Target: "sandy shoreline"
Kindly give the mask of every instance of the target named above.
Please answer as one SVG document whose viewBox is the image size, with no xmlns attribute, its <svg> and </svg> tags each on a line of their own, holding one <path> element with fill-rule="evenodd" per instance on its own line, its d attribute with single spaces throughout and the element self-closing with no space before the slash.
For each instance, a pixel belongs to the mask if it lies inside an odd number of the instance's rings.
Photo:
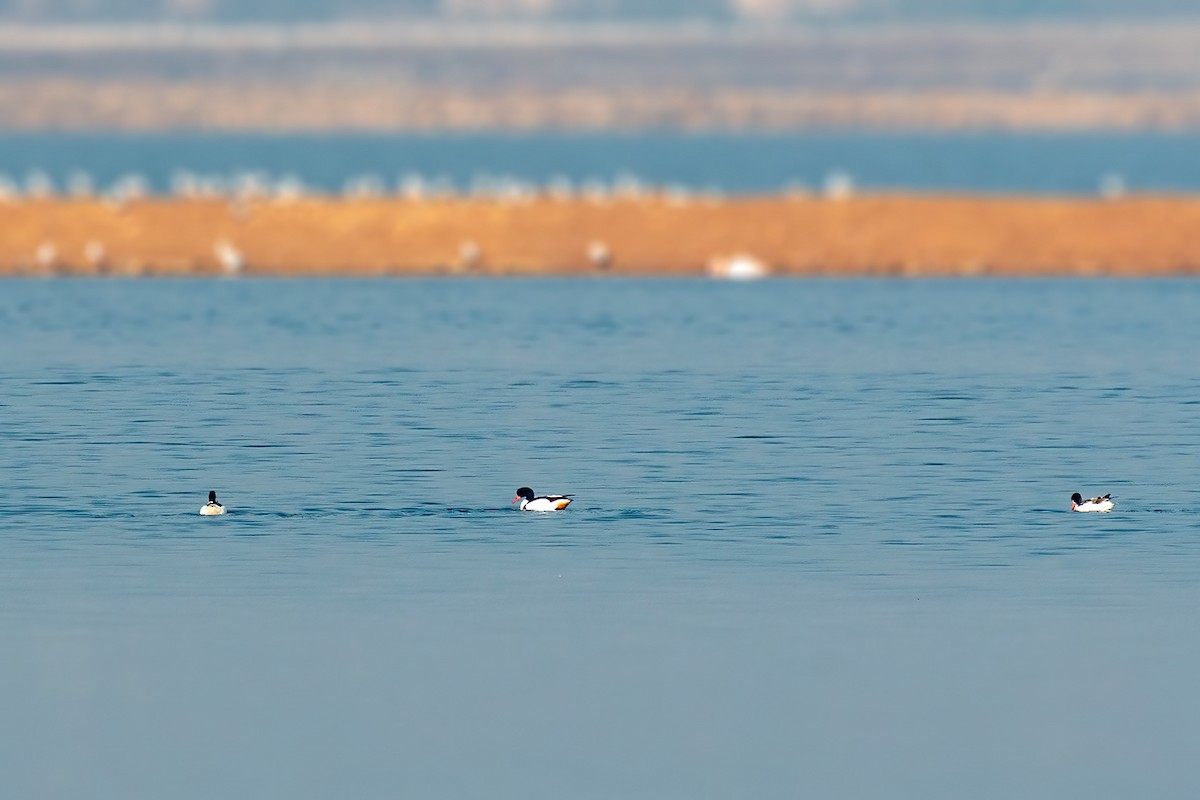
<svg viewBox="0 0 1200 800">
<path fill-rule="evenodd" d="M 633 275 L 705 275 L 718 260 L 743 254 L 781 275 L 1038 276 L 1089 275 L 1155 276 L 1200 274 L 1200 198 L 1135 196 L 1119 199 L 877 195 L 839 199 L 773 196 L 715 200 L 650 197 L 618 199 L 428 200 L 381 199 L 221 200 L 144 199 L 118 204 L 99 200 L 50 199 L 0 203 L 0 275 L 196 275 L 230 273 L 273 275 L 581 275 L 607 273 Z"/>
</svg>

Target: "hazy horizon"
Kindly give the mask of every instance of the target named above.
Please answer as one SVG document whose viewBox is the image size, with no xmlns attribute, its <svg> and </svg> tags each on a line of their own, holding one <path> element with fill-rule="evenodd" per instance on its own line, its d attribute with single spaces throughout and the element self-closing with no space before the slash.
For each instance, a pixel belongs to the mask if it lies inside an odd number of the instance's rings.
<svg viewBox="0 0 1200 800">
<path fill-rule="evenodd" d="M 1005 3 L 982 0 L 261 0 L 252 4 L 227 0 L 119 0 L 102 4 L 87 0 L 0 0 L 0 23 L 127 23 L 168 21 L 221 23 L 258 22 L 278 24 L 367 20 L 449 20 L 619 22 L 712 22 L 889 23 L 916 24 L 946 22 L 1024 22 L 1048 20 L 1079 22 L 1189 18 L 1200 17 L 1194 3 L 1177 0 L 1144 0 L 1134 9 L 1120 0 L 1011 0 Z"/>
<path fill-rule="evenodd" d="M 1149 0 L 1133 14 L 1113 0 L 987 3 L 976 0 L 651 0 L 346 0 L 270 0 L 245 7 L 225 0 L 0 0 L 0 130 L 193 131 L 697 131 L 906 130 L 1179 131 L 1200 129 L 1200 16 L 1180 0 Z"/>
</svg>

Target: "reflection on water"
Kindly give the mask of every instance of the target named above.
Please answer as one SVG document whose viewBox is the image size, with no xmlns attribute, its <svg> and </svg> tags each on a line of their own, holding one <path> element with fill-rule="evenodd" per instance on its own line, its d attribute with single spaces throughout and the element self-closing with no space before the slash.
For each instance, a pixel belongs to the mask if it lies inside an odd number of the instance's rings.
<svg viewBox="0 0 1200 800">
<path fill-rule="evenodd" d="M 1181 751 L 1197 732 L 1195 577 L 1200 567 L 1193 284 L 1162 282 L 767 282 L 756 285 L 617 281 L 427 281 L 7 282 L 0 297 L 0 371 L 0 631 L 6 643 L 0 764 L 17 796 L 590 797 L 1184 795 L 1198 788 Z M 562 515 L 520 514 L 508 503 L 517 485 L 578 496 Z M 1074 490 L 1117 495 L 1112 515 L 1069 514 Z M 210 488 L 230 507 L 221 519 L 196 514 Z"/>
</svg>

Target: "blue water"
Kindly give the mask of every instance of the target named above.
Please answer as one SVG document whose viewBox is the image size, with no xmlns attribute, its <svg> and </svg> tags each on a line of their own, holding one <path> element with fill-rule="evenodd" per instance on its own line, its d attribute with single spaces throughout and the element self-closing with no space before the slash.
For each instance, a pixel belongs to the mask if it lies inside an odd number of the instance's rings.
<svg viewBox="0 0 1200 800">
<path fill-rule="evenodd" d="M 545 135 L 263 136 L 0 134 L 0 174 L 24 184 L 31 173 L 46 173 L 62 191 L 76 171 L 87 172 L 98 189 L 107 188 L 128 174 L 141 175 L 153 191 L 168 191 L 177 172 L 229 180 L 242 173 L 259 172 L 275 182 L 290 176 L 319 191 L 338 192 L 355 176 L 372 175 L 392 191 L 406 174 L 445 180 L 464 192 L 486 179 L 506 178 L 542 185 L 565 179 L 580 184 L 632 178 L 657 186 L 679 186 L 736 193 L 773 192 L 800 185 L 819 192 L 831 175 L 847 175 L 864 190 L 902 190 L 1096 194 L 1103 184 L 1140 192 L 1200 192 L 1200 168 L 1196 134 L 1075 134 L 1053 135 L 954 134 L 874 134 L 847 132 L 799 135 L 694 135 L 650 134 L 631 136 Z"/>
<path fill-rule="evenodd" d="M 6 796 L 50 798 L 796 798 L 1194 797 L 1200 786 L 1191 758 L 1200 727 L 1200 586 L 1200 382 L 1194 361 L 1200 285 L 1191 282 L 591 281 L 70 281 L 0 282 L 0 768 Z M 578 496 L 563 514 L 520 514 L 508 503 L 518 485 Z M 1074 490 L 1116 495 L 1114 514 L 1070 514 Z M 196 514 L 210 488 L 231 508 L 221 519 Z"/>
</svg>

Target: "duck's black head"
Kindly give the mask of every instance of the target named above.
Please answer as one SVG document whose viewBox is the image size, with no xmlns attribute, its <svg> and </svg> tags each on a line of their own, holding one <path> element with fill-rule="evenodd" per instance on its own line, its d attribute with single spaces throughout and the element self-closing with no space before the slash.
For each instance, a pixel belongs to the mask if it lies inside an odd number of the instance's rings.
<svg viewBox="0 0 1200 800">
<path fill-rule="evenodd" d="M 1083 499 L 1079 492 L 1072 494 L 1071 499 L 1073 503 L 1078 505 L 1083 503 Z"/>
<path fill-rule="evenodd" d="M 216 494 L 214 490 L 210 490 L 208 494 L 208 501 L 211 503 L 216 503 Z"/>
<path fill-rule="evenodd" d="M 535 495 L 532 489 L 527 487 L 522 487 L 517 490 L 515 502 L 523 498 L 528 501 L 531 501 L 535 499 Z"/>
</svg>

